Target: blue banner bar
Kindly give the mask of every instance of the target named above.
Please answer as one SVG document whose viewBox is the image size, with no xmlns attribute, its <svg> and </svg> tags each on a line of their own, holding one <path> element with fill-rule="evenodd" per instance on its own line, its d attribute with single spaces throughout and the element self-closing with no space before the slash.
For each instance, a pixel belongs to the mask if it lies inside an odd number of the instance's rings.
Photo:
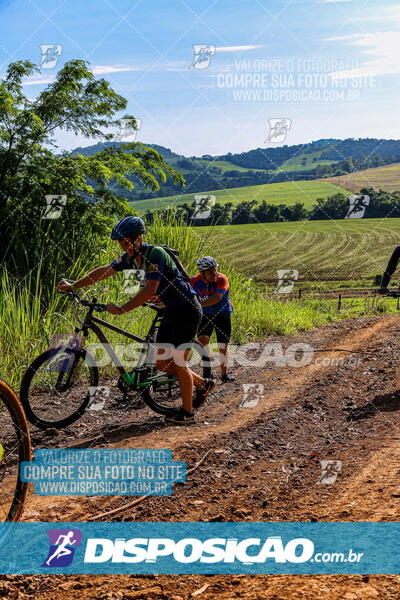
<svg viewBox="0 0 400 600">
<path fill-rule="evenodd" d="M 400 532 L 400 523 L 199 523 L 124 522 L 120 523 L 18 523 L 0 526 L 0 574 L 7 574 L 61 574 L 295 574 L 400 574 L 398 547 Z"/>
</svg>

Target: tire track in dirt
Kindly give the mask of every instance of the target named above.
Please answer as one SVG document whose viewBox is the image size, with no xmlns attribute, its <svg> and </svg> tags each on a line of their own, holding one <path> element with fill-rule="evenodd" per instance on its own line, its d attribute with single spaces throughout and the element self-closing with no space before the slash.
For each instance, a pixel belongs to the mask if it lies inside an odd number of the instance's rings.
<svg viewBox="0 0 400 600">
<path fill-rule="evenodd" d="M 286 415 L 286 423 L 296 411 L 304 410 L 304 403 L 312 401 L 314 391 L 319 389 L 329 403 L 332 414 L 338 412 L 338 428 L 344 422 L 343 403 L 337 405 L 337 398 L 343 396 L 341 375 L 334 372 L 335 368 L 312 364 L 302 368 L 270 368 L 257 371 L 266 389 L 264 401 L 252 409 L 236 409 L 241 397 L 240 384 L 231 392 L 221 386 L 215 396 L 223 401 L 213 400 L 197 414 L 204 420 L 188 428 L 161 427 L 158 420 L 154 421 L 154 431 L 137 432 L 131 438 L 129 426 L 113 432 L 107 447 L 168 447 L 173 449 L 175 459 L 199 460 L 206 447 L 234 450 L 235 467 L 220 460 L 221 454 L 210 455 L 209 459 L 187 484 L 177 487 L 169 499 L 150 498 L 141 512 L 129 512 L 120 516 L 124 520 L 200 520 L 201 511 L 193 505 L 193 498 L 201 498 L 208 508 L 208 515 L 232 505 L 232 513 L 226 512 L 227 520 L 265 521 L 294 520 L 309 520 L 314 510 L 318 520 L 398 520 L 397 493 L 400 451 L 397 447 L 400 429 L 388 413 L 375 420 L 362 405 L 351 410 L 354 417 L 364 408 L 361 434 L 373 425 L 382 436 L 379 440 L 353 437 L 357 446 L 350 450 L 358 455 L 349 477 L 339 477 L 337 484 L 321 491 L 315 485 L 314 467 L 310 463 L 297 482 L 291 479 L 281 489 L 277 476 L 285 456 L 270 461 L 267 454 L 260 453 L 255 460 L 249 460 L 249 454 L 258 450 L 249 450 L 239 459 L 241 445 L 254 440 L 276 416 Z M 210 586 L 201 594 L 202 600 L 242 598 L 246 600 L 316 600 L 321 598 L 353 600 L 378 598 L 393 600 L 400 598 L 399 576 L 393 576 L 192 576 L 77 576 L 68 579 L 55 576 L 44 578 L 24 578 L 21 588 L 26 589 L 26 579 L 38 588 L 32 597 L 59 600 L 81 598 L 119 600 L 127 598 L 190 600 L 191 594 L 206 585 Z M 396 337 L 397 317 L 384 317 L 376 320 L 370 319 L 349 321 L 351 329 L 345 330 L 346 322 L 328 327 L 323 335 L 311 333 L 300 337 L 317 347 L 333 347 L 354 352 L 368 345 L 368 352 L 380 352 L 380 346 Z M 84 520 L 105 508 L 103 497 L 93 502 L 80 498 L 42 498 L 39 503 L 47 503 L 39 518 L 67 520 L 72 513 L 77 520 Z M 269 493 L 266 508 L 261 498 L 256 511 L 239 516 L 250 489 L 257 490 L 270 481 L 276 486 Z M 224 468 L 233 476 L 228 487 L 211 485 L 210 474 L 214 468 Z M 365 387 L 360 372 L 368 366 L 364 365 L 350 376 L 361 398 Z M 239 369 L 234 373 L 240 381 L 252 381 L 253 374 Z M 367 359 L 377 369 L 383 359 L 372 354 Z M 348 356 L 339 350 L 321 355 L 332 357 Z M 208 479 L 211 487 L 208 496 L 201 486 Z M 296 434 L 296 428 L 286 431 L 288 440 Z M 300 340 L 298 336 L 281 340 L 290 343 Z M 349 508 L 345 519 L 340 517 L 344 507 Z M 287 512 L 280 512 L 280 504 L 284 507 Z M 350 386 L 346 393 L 354 395 Z M 375 398 L 374 388 L 369 397 Z"/>
<path fill-rule="evenodd" d="M 225 392 L 224 402 L 220 404 L 216 398 L 221 386 L 217 387 L 217 391 L 206 407 L 197 413 L 198 422 L 190 427 L 164 426 L 162 419 L 156 420 L 154 429 L 142 435 L 130 436 L 136 428 L 136 424 L 119 427 L 106 437 L 108 448 L 172 448 L 174 460 L 185 460 L 185 450 L 180 454 L 179 448 L 191 443 L 204 444 L 212 436 L 221 436 L 241 430 L 245 431 L 252 423 L 261 417 L 267 418 L 284 405 L 294 405 L 302 400 L 304 386 L 320 373 L 326 378 L 333 367 L 326 367 L 313 363 L 303 367 L 280 367 L 263 369 L 257 368 L 257 381 L 265 385 L 264 398 L 255 408 L 238 408 L 243 392 L 238 390 L 233 393 Z M 77 520 L 84 520 L 93 515 L 92 501 L 84 498 L 70 499 L 63 497 L 35 497 L 31 491 L 26 506 L 25 519 L 36 518 L 40 515 L 40 519 L 52 521 L 55 517 L 66 521 L 72 508 Z M 338 348 L 340 351 L 332 351 L 322 355 L 333 358 L 341 356 L 340 349 L 356 352 L 368 340 L 382 334 L 385 330 L 393 325 L 394 316 L 380 318 L 371 323 L 371 319 L 361 323 L 358 330 L 343 333 L 340 329 L 331 331 L 327 341 L 328 347 Z M 96 438 L 82 438 L 78 444 L 73 444 L 69 447 L 91 447 Z M 252 377 L 247 370 L 243 370 L 238 376 Z M 108 499 L 104 498 L 104 511 L 109 503 Z M 291 336 L 289 341 L 298 340 L 298 336 Z M 158 422 L 162 425 L 162 430 L 157 426 Z M 79 518 L 76 517 L 78 506 Z"/>
<path fill-rule="evenodd" d="M 376 453 L 368 464 L 363 467 L 337 499 L 331 503 L 329 513 L 336 516 L 344 507 L 349 507 L 352 521 L 398 521 L 400 516 L 400 508 L 399 504 L 400 492 L 399 474 L 400 470 L 400 428 L 397 432 L 397 437 L 393 437 L 393 443 L 390 447 L 386 447 Z"/>
<path fill-rule="evenodd" d="M 193 427 L 167 427 L 166 436 L 160 434 L 159 430 L 151 432 L 139 437 L 145 448 L 162 448 L 167 440 L 172 449 L 183 443 L 195 439 L 200 442 L 213 434 L 232 432 L 245 426 L 261 415 L 267 415 L 291 400 L 301 395 L 301 390 L 307 380 L 313 378 L 318 372 L 323 371 L 324 375 L 328 376 L 329 367 L 313 364 L 299 368 L 276 368 L 276 375 L 285 378 L 269 393 L 264 393 L 265 397 L 255 408 L 238 408 L 243 392 L 232 394 L 223 405 L 230 410 L 227 418 L 216 424 L 212 424 L 212 417 L 218 418 L 218 412 L 221 408 L 217 403 L 215 397 L 208 402 L 207 420 L 208 424 L 205 428 L 201 421 Z M 387 328 L 393 325 L 393 320 L 397 317 L 387 317 L 379 320 L 354 333 L 354 332 L 332 339 L 330 345 L 341 350 L 357 351 L 365 342 L 383 332 Z M 265 386 L 266 391 L 271 384 L 269 370 L 263 373 L 260 369 L 256 379 Z M 331 351 L 323 354 L 332 358 L 340 357 L 340 351 Z M 110 447 L 122 447 L 120 442 L 110 443 Z M 199 420 L 201 413 L 197 413 Z"/>
</svg>

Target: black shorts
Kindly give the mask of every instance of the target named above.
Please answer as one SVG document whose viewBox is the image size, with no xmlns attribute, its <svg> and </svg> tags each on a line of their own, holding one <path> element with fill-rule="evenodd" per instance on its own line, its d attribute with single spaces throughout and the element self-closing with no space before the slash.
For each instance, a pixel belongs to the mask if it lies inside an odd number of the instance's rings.
<svg viewBox="0 0 400 600">
<path fill-rule="evenodd" d="M 197 336 L 204 335 L 210 338 L 215 328 L 216 333 L 217 343 L 226 344 L 229 342 L 231 335 L 231 314 L 228 310 L 221 313 L 213 315 L 205 315 L 204 313 L 199 328 Z"/>
<path fill-rule="evenodd" d="M 202 318 L 202 308 L 196 296 L 193 296 L 193 299 L 182 306 L 177 308 L 167 308 L 165 312 L 157 334 L 156 342 L 160 344 L 172 344 L 176 347 L 182 344 L 192 342 L 195 340 L 200 322 Z"/>
</svg>

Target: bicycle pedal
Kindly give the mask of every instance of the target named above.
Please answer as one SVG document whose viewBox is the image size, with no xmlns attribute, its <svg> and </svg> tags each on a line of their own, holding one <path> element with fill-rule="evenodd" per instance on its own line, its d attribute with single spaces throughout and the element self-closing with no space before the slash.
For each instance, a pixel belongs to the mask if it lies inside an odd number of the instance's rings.
<svg viewBox="0 0 400 600">
<path fill-rule="evenodd" d="M 124 397 L 127 396 L 127 395 L 130 390 L 129 386 L 128 386 L 122 378 L 122 375 L 118 380 L 117 385 L 118 389 L 123 393 Z"/>
<path fill-rule="evenodd" d="M 137 378 L 137 382 L 140 383 L 144 383 L 148 380 L 151 375 L 151 369 L 147 366 L 143 366 L 145 367 L 140 367 L 136 369 Z"/>
</svg>

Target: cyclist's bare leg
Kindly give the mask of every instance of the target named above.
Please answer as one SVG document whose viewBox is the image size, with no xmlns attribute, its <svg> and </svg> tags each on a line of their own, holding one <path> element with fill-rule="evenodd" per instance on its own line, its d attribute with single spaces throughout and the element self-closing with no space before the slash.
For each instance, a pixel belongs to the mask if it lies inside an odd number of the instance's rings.
<svg viewBox="0 0 400 600">
<path fill-rule="evenodd" d="M 222 376 L 226 374 L 227 370 L 228 360 L 228 344 L 222 343 L 218 344 L 220 355 L 220 364 L 221 374 Z"/>
<path fill-rule="evenodd" d="M 200 385 L 205 381 L 201 378 L 199 378 L 188 368 L 187 361 L 189 351 L 182 351 L 169 349 L 167 353 L 173 356 L 170 358 L 166 358 L 164 354 L 162 359 L 156 359 L 156 363 L 157 369 L 166 373 L 177 377 L 181 393 L 183 407 L 187 412 L 192 412 L 193 408 L 192 404 L 194 377 L 198 380 L 196 384 Z"/>
<path fill-rule="evenodd" d="M 209 350 L 208 346 L 210 339 L 208 336 L 204 335 L 200 335 L 198 338 L 199 343 L 202 344 L 202 347 L 203 345 L 209 354 Z"/>
<path fill-rule="evenodd" d="M 183 408 L 188 412 L 192 412 L 193 408 L 192 404 L 194 380 L 193 375 L 195 375 L 188 367 L 187 363 L 188 351 L 174 350 L 173 352 L 174 364 L 180 388 L 182 399 Z"/>
<path fill-rule="evenodd" d="M 218 343 L 218 345 L 220 356 L 220 364 L 221 376 L 225 375 L 227 371 L 228 359 L 228 344 Z M 202 335 L 198 337 L 199 343 L 203 345 L 210 355 L 209 347 L 208 347 L 210 339 L 207 335 Z"/>
<path fill-rule="evenodd" d="M 170 346 L 159 346 L 156 350 L 154 356 L 156 366 L 158 370 L 165 372 L 169 375 L 176 376 L 179 382 L 178 369 L 179 366 L 184 367 L 191 374 L 192 382 L 196 388 L 204 388 L 204 379 L 189 368 L 187 364 L 190 352 L 190 348 L 178 351 Z"/>
<path fill-rule="evenodd" d="M 166 373 L 170 375 L 176 376 L 172 355 L 172 350 L 170 346 L 164 346 L 160 345 L 155 349 L 154 356 L 155 364 L 158 370 Z"/>
<path fill-rule="evenodd" d="M 201 335 L 199 336 L 198 337 L 198 341 L 205 349 L 208 355 L 211 356 L 209 347 L 210 337 L 205 335 Z"/>
<path fill-rule="evenodd" d="M 179 382 L 178 370 L 179 366 L 176 365 L 172 359 L 164 360 L 157 360 L 156 365 L 157 369 L 170 375 L 177 377 Z M 189 351 L 185 351 L 185 353 L 181 352 L 181 358 L 179 364 L 188 371 L 191 375 L 194 386 L 201 389 L 204 385 L 204 379 L 200 376 L 191 370 L 187 365 L 187 360 Z"/>
<path fill-rule="evenodd" d="M 159 359 L 155 361 L 156 366 L 158 370 L 166 373 L 169 375 L 175 375 L 175 371 L 172 359 L 167 359 L 165 360 Z"/>
</svg>

